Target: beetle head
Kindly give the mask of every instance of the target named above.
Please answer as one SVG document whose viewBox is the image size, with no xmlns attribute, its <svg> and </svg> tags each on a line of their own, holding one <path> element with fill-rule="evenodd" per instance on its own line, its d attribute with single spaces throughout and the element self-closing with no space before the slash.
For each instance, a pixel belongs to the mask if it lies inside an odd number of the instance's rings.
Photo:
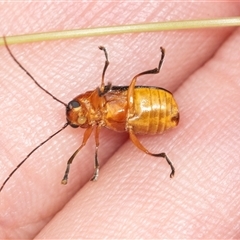
<svg viewBox="0 0 240 240">
<path fill-rule="evenodd" d="M 85 104 L 76 98 L 69 102 L 66 108 L 66 115 L 67 121 L 71 127 L 75 128 L 80 127 L 84 128 L 88 127 L 87 109 L 86 108 Z"/>
</svg>

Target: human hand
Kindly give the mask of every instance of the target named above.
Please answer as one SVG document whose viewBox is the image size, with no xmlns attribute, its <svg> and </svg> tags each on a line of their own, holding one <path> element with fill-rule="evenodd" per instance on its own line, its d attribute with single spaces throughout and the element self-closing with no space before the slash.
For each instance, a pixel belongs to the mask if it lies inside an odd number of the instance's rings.
<svg viewBox="0 0 240 240">
<path fill-rule="evenodd" d="M 100 83 L 104 57 L 96 47 L 103 44 L 109 51 L 110 65 L 106 74 L 106 80 L 116 85 L 128 85 L 135 74 L 156 67 L 160 56 L 159 47 L 163 46 L 166 50 L 166 57 L 160 74 L 153 76 L 146 76 L 138 78 L 138 84 L 164 87 L 173 92 L 180 109 L 180 123 L 178 127 L 162 135 L 138 137 L 149 150 L 156 152 L 166 152 L 173 162 L 177 173 L 173 179 L 169 178 L 170 168 L 164 160 L 148 156 L 133 146 L 127 135 L 104 130 L 100 134 L 99 158 L 101 166 L 99 180 L 94 183 L 88 181 L 93 173 L 94 139 L 89 140 L 88 144 L 78 155 L 71 167 L 68 186 L 64 186 L 60 184 L 68 159 L 81 143 L 83 130 L 67 128 L 30 157 L 11 179 L 0 194 L 0 238 L 5 239 L 21 238 L 30 239 L 35 237 L 39 239 L 110 238 L 237 238 L 239 233 L 239 153 L 240 145 L 238 129 L 240 123 L 238 109 L 240 105 L 239 56 L 240 34 L 239 29 L 227 28 L 133 34 L 48 42 L 10 46 L 15 56 L 43 87 L 66 103 L 80 93 L 96 88 Z M 1 32 L 6 35 L 108 25 L 174 20 L 199 19 L 233 16 L 239 16 L 239 3 L 182 3 L 178 4 L 150 3 L 30 3 L 4 4 L 1 9 Z M 0 89 L 1 103 L 1 183 L 15 166 L 37 145 L 62 126 L 65 122 L 65 109 L 39 89 L 12 60 L 4 47 L 1 47 L 1 85 Z"/>
</svg>

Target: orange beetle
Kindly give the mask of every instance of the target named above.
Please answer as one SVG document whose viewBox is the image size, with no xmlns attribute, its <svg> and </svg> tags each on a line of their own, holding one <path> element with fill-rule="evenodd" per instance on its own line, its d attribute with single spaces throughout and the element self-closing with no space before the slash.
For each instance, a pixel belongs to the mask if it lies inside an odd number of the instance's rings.
<svg viewBox="0 0 240 240">
<path fill-rule="evenodd" d="M 27 156 L 10 174 L 4 182 L 0 190 L 1 191 L 6 183 L 18 168 L 26 161 L 29 156 L 50 139 L 64 129 L 69 125 L 74 128 L 86 128 L 81 145 L 68 160 L 64 176 L 62 180 L 62 184 L 67 184 L 68 177 L 69 173 L 70 165 L 77 154 L 85 145 L 95 127 L 95 158 L 94 162 L 95 170 L 91 180 L 96 181 L 99 174 L 98 149 L 99 143 L 99 133 L 102 126 L 118 132 L 127 131 L 134 145 L 147 154 L 157 157 L 162 157 L 167 161 L 171 168 L 170 178 L 174 176 L 175 170 L 171 162 L 165 153 L 161 153 L 155 154 L 148 151 L 139 141 L 135 134 L 158 134 L 176 126 L 179 121 L 179 114 L 177 105 L 171 93 L 163 88 L 147 86 L 135 86 L 137 77 L 148 74 L 155 74 L 159 73 L 165 54 L 164 50 L 161 46 L 161 57 L 157 68 L 142 72 L 134 76 L 129 86 L 113 86 L 109 83 L 105 86 L 104 79 L 106 70 L 109 64 L 107 50 L 101 46 L 98 48 L 103 51 L 106 59 L 102 75 L 101 85 L 94 90 L 79 95 L 67 104 L 66 104 L 55 97 L 40 85 L 32 76 L 18 61 L 11 52 L 4 38 L 6 48 L 13 59 L 26 73 L 43 91 L 51 96 L 66 107 L 66 113 L 67 123 L 59 130 L 35 148 Z"/>
</svg>

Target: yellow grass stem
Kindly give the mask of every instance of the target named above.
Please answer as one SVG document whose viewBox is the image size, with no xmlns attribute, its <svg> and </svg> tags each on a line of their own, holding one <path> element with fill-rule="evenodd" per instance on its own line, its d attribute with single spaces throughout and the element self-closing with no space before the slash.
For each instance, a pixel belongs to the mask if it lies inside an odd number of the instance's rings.
<svg viewBox="0 0 240 240">
<path fill-rule="evenodd" d="M 6 37 L 8 44 L 15 44 L 35 42 L 42 41 L 46 41 L 72 38 L 91 37 L 110 35 L 114 35 L 118 34 L 147 32 L 168 31 L 173 31 L 187 29 L 214 28 L 219 27 L 229 27 L 240 26 L 240 17 L 234 17 L 230 18 L 211 19 L 199 20 L 189 20 L 181 21 L 163 22 L 147 23 L 137 24 L 123 25 L 102 27 L 81 29 L 58 31 L 47 32 L 30 34 L 23 35 L 9 36 Z M 4 39 L 0 38 L 0 45 L 3 45 L 3 40 Z"/>
</svg>

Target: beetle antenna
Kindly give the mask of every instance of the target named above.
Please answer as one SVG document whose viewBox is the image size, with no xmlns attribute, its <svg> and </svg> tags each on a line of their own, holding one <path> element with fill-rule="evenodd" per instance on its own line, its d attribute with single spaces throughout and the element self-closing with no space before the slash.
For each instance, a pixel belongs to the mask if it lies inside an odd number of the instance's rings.
<svg viewBox="0 0 240 240">
<path fill-rule="evenodd" d="M 66 107 L 67 107 L 67 104 L 63 102 L 57 98 L 44 88 L 37 82 L 34 78 L 20 63 L 15 57 L 8 46 L 6 39 L 6 38 L 7 37 L 3 36 L 4 43 L 7 50 L 12 58 L 25 73 L 33 80 L 36 85 L 46 93 L 49 95 L 55 100 L 62 104 Z"/>
<path fill-rule="evenodd" d="M 53 134 L 46 139 L 46 140 L 41 143 L 30 152 L 15 168 L 9 175 L 5 180 L 2 185 L 0 189 L 0 193 L 1 192 L 5 185 L 9 180 L 12 176 L 25 161 L 40 147 L 50 140 L 52 138 L 59 133 L 69 125 L 69 123 L 65 123 L 63 127 Z"/>
</svg>

